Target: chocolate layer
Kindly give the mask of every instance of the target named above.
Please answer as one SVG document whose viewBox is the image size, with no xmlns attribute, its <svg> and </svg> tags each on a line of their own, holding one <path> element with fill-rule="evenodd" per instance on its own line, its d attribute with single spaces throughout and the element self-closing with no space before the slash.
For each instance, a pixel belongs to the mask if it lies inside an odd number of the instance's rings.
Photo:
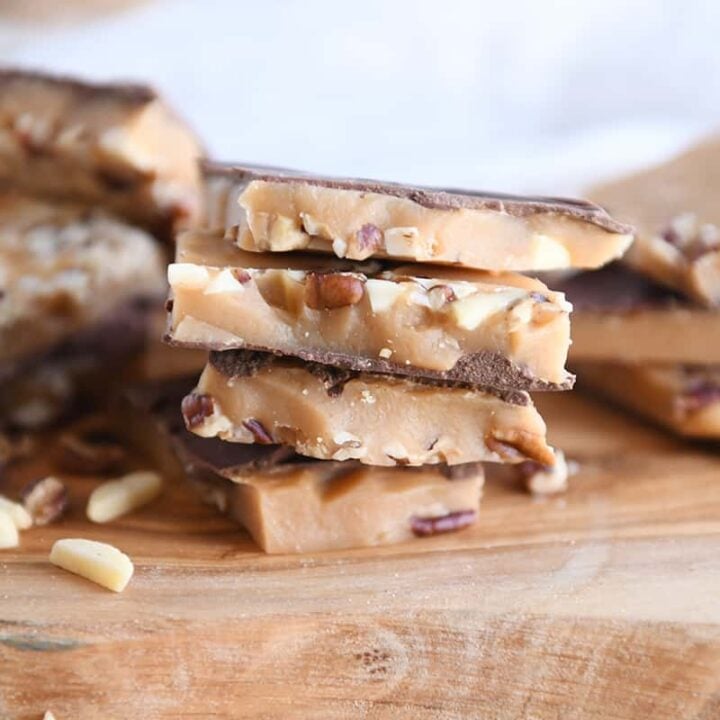
<svg viewBox="0 0 720 720">
<path fill-rule="evenodd" d="M 624 312 L 643 309 L 657 309 L 690 305 L 680 295 L 655 283 L 648 278 L 618 263 L 614 263 L 602 269 L 576 274 L 555 285 L 557 290 L 564 293 L 573 306 L 575 311 Z"/>
<path fill-rule="evenodd" d="M 87 82 L 74 77 L 58 74 L 48 74 L 43 72 L 14 68 L 0 69 L 0 87 L 8 83 L 17 82 L 27 83 L 32 82 L 61 87 L 85 98 L 118 99 L 134 104 L 143 105 L 157 99 L 157 93 L 151 88 L 144 85 L 124 82 L 112 83 L 103 83 Z"/>
<path fill-rule="evenodd" d="M 436 371 L 429 369 L 412 368 L 380 358 L 374 359 L 362 358 L 341 353 L 319 352 L 308 350 L 294 354 L 310 363 L 353 371 L 410 378 L 417 382 L 435 385 L 471 388 L 492 394 L 507 402 L 518 405 L 526 405 L 529 399 L 526 391 L 557 391 L 568 390 L 573 387 L 575 378 L 571 375 L 567 383 L 559 384 L 549 383 L 531 376 L 498 353 L 482 352 L 463 357 L 450 371 Z M 211 362 L 228 376 L 249 374 L 243 351 L 228 350 L 221 352 L 215 351 L 211 352 Z M 263 362 L 270 362 L 271 355 L 282 355 L 267 348 L 255 349 L 268 356 Z M 323 371 L 330 378 L 336 377 L 329 368 Z M 167 336 L 165 341 L 172 342 Z"/>
<path fill-rule="evenodd" d="M 525 217 L 540 213 L 556 214 L 589 223 L 614 233 L 630 234 L 634 231 L 631 226 L 615 221 L 601 206 L 583 200 L 538 196 L 523 196 L 492 192 L 418 186 L 372 180 L 340 178 L 312 175 L 291 170 L 249 165 L 238 166 L 209 162 L 203 167 L 206 178 L 221 176 L 237 184 L 247 183 L 255 180 L 290 183 L 301 181 L 308 184 L 327 188 L 383 194 L 408 199 L 427 208 L 447 210 L 460 209 L 488 210 L 501 212 L 518 217 Z"/>
</svg>

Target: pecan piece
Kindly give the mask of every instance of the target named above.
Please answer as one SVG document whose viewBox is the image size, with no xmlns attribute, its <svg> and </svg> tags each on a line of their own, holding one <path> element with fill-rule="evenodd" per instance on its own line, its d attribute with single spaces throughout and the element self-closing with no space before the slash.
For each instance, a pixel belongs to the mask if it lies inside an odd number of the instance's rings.
<svg viewBox="0 0 720 720">
<path fill-rule="evenodd" d="M 251 280 L 251 274 L 247 271 L 241 268 L 232 268 L 230 271 L 234 278 L 241 284 L 245 284 Z"/>
<path fill-rule="evenodd" d="M 382 247 L 383 243 L 383 232 L 379 227 L 373 224 L 364 224 L 355 234 L 355 244 L 357 251 L 365 257 L 369 256 Z"/>
<path fill-rule="evenodd" d="M 525 485 L 526 489 L 534 495 L 548 495 L 563 492 L 567 489 L 569 476 L 576 471 L 577 464 L 566 460 L 563 450 L 555 449 L 555 463 L 551 465 L 543 464 L 530 459 L 515 465 L 516 472 Z"/>
<path fill-rule="evenodd" d="M 449 513 L 445 515 L 436 517 L 423 517 L 413 516 L 410 521 L 413 534 L 419 537 L 424 537 L 456 531 L 466 527 L 474 523 L 477 517 L 477 512 L 474 510 L 462 510 Z"/>
<path fill-rule="evenodd" d="M 496 453 L 505 462 L 518 462 L 526 457 L 524 453 L 519 448 L 512 444 L 498 439 L 492 436 L 488 436 L 485 441 L 487 448 L 492 452 Z"/>
<path fill-rule="evenodd" d="M 438 310 L 448 303 L 454 302 L 457 298 L 453 288 L 445 284 L 435 285 L 427 291 L 427 296 L 431 309 Z"/>
<path fill-rule="evenodd" d="M 360 279 L 349 274 L 341 273 L 334 273 L 324 274 L 311 272 L 307 274 L 305 288 L 305 301 L 308 307 L 317 310 L 338 308 L 353 305 L 359 302 L 364 294 L 364 284 Z"/>
<path fill-rule="evenodd" d="M 696 380 L 689 385 L 678 398 L 678 404 L 681 410 L 686 413 L 691 413 L 696 412 L 711 404 L 720 401 L 720 386 L 709 380 L 700 378 Z"/>
<path fill-rule="evenodd" d="M 214 403 L 213 399 L 210 395 L 193 392 L 183 398 L 181 405 L 182 414 L 187 428 L 190 430 L 202 424 L 205 419 L 213 415 L 214 411 Z"/>
<path fill-rule="evenodd" d="M 252 418 L 243 422 L 243 425 L 247 430 L 251 432 L 256 443 L 261 444 L 273 444 L 274 442 L 272 437 L 261 422 Z"/>
<path fill-rule="evenodd" d="M 42 526 L 59 520 L 67 509 L 69 502 L 66 487 L 60 480 L 52 476 L 48 476 L 29 483 L 20 493 L 25 507 L 32 517 L 35 525 Z"/>
</svg>

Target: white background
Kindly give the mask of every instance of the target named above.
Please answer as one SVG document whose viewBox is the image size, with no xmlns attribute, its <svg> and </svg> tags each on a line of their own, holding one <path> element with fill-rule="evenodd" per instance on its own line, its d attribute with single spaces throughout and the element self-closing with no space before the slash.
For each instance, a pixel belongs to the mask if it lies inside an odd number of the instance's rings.
<svg viewBox="0 0 720 720">
<path fill-rule="evenodd" d="M 661 158 L 720 125 L 720 2 L 641 0 L 478 1 L 464 0 L 255 0 L 154 0 L 113 14 L 62 24 L 2 20 L 0 31 L 2 61 L 109 79 L 140 79 L 155 83 L 201 133 L 210 151 L 220 159 L 276 164 L 331 173 L 515 191 L 579 192 L 585 182 Z"/>
</svg>

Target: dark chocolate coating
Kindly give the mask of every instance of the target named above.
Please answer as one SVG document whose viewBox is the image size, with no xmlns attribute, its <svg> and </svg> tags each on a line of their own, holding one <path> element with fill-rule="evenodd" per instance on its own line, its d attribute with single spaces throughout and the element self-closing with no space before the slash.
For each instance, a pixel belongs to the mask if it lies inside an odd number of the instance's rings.
<svg viewBox="0 0 720 720">
<path fill-rule="evenodd" d="M 687 307 L 691 305 L 678 294 L 653 282 L 648 278 L 618 263 L 614 263 L 601 269 L 579 273 L 556 285 L 558 291 L 564 292 L 576 311 L 605 312 L 628 312 L 645 309 L 665 309 L 673 307 Z"/>
<path fill-rule="evenodd" d="M 551 383 L 534 377 L 525 370 L 498 353 L 483 351 L 462 357 L 450 371 L 439 371 L 396 363 L 380 358 L 365 358 L 342 353 L 302 349 L 295 355 L 313 366 L 327 366 L 314 372 L 326 375 L 330 385 L 347 381 L 349 377 L 342 378 L 332 372 L 330 366 L 355 373 L 367 373 L 403 377 L 415 382 L 443 387 L 460 387 L 478 390 L 492 394 L 507 402 L 518 405 L 527 405 L 529 401 L 527 391 L 561 391 L 571 389 L 574 383 L 574 376 L 568 374 L 566 382 L 561 384 Z M 270 362 L 273 355 L 279 356 L 283 354 L 266 348 L 231 349 L 219 351 L 219 346 L 211 354 L 211 362 L 222 373 L 229 376 L 241 376 L 251 374 L 259 367 Z M 257 350 L 268 356 L 262 361 L 257 359 Z M 247 359 L 248 350 L 255 351 L 252 355 L 253 360 L 249 363 Z M 336 383 L 329 381 L 337 376 Z M 172 339 L 165 338 L 172 344 Z"/>
<path fill-rule="evenodd" d="M 0 87 L 9 83 L 20 82 L 28 82 L 41 83 L 64 88 L 78 95 L 93 99 L 113 99 L 140 105 L 144 105 L 157 99 L 157 94 L 153 89 L 147 86 L 128 82 L 100 83 L 86 81 L 70 76 L 13 68 L 1 68 L 0 73 Z"/>
</svg>

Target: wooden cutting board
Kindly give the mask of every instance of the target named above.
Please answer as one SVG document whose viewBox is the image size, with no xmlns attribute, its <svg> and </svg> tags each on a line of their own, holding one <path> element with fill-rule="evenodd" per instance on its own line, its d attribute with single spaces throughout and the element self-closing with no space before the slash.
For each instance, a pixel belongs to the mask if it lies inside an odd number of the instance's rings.
<svg viewBox="0 0 720 720">
<path fill-rule="evenodd" d="M 92 526 L 83 519 L 83 505 L 93 481 L 70 480 L 75 508 L 61 524 L 23 533 L 21 550 L 0 553 L 0 718 L 38 719 L 50 708 L 58 720 L 97 718 L 459 718 L 706 720 L 720 719 L 720 457 L 712 447 L 687 445 L 574 394 L 539 398 L 555 442 L 582 465 L 566 496 L 537 502 L 508 484 L 489 482 L 478 528 L 455 535 L 431 538 L 396 547 L 301 556 L 265 557 L 238 529 L 203 506 L 180 484 L 142 511 L 108 526 Z M 116 544 L 134 558 L 137 573 L 124 593 L 118 596 L 48 564 L 51 542 L 62 536 L 86 536 Z"/>
</svg>

